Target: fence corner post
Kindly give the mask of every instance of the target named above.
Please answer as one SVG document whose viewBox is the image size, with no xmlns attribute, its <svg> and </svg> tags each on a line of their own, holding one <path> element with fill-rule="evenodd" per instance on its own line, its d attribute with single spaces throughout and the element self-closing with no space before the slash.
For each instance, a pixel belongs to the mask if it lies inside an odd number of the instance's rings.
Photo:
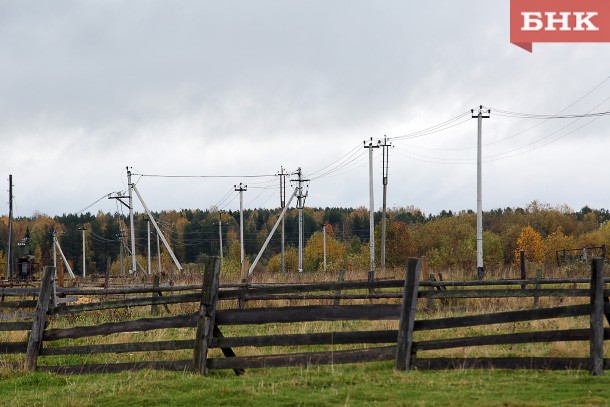
<svg viewBox="0 0 610 407">
<path fill-rule="evenodd" d="M 202 295 L 198 314 L 198 318 L 193 359 L 193 364 L 195 370 L 206 375 L 208 374 L 207 357 L 209 346 L 212 339 L 215 325 L 216 306 L 218 298 L 219 279 L 220 269 L 220 260 L 217 256 L 208 259 L 205 266 L 202 290 Z"/>
<path fill-rule="evenodd" d="M 410 370 L 413 356 L 413 333 L 414 329 L 420 276 L 422 263 L 420 259 L 412 258 L 408 258 L 407 269 L 405 276 L 405 282 L 400 321 L 397 340 L 397 344 L 395 365 L 395 369 L 399 371 Z"/>
<path fill-rule="evenodd" d="M 591 303 L 590 326 L 590 346 L 591 374 L 597 376 L 603 376 L 604 354 L 604 259 L 600 258 L 593 258 L 591 265 L 591 276 L 590 299 Z"/>
<path fill-rule="evenodd" d="M 24 370 L 31 371 L 36 369 L 38 358 L 42 347 L 43 337 L 46 321 L 46 316 L 49 308 L 54 274 L 55 274 L 55 268 L 51 266 L 45 266 L 43 272 L 37 304 L 30 333 L 28 340 L 24 366 Z"/>
</svg>

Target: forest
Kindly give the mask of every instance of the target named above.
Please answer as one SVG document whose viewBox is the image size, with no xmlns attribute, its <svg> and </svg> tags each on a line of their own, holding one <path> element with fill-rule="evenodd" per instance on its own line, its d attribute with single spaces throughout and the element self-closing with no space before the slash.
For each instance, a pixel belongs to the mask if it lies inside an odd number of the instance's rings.
<svg viewBox="0 0 610 407">
<path fill-rule="evenodd" d="M 601 246 L 610 245 L 610 214 L 609 210 L 584 207 L 577 212 L 566 206 L 554 206 L 534 201 L 524 208 L 495 209 L 483 212 L 485 269 L 499 268 L 516 264 L 520 250 L 525 251 L 527 259 L 549 269 L 567 260 L 578 261 L 594 255 L 601 255 Z M 38 266 L 53 264 L 53 230 L 57 235 L 60 246 L 75 274 L 82 274 L 83 228 L 85 237 L 85 263 L 87 275 L 109 273 L 113 275 L 130 268 L 128 232 L 129 218 L 123 214 L 100 213 L 67 214 L 51 217 L 40 213 L 15 219 L 13 225 L 13 265 L 19 255 L 32 254 Z M 452 212 L 444 211 L 435 215 L 427 215 L 415 207 L 400 207 L 387 210 L 386 266 L 401 267 L 411 256 L 426 256 L 430 266 L 439 269 L 449 268 L 476 269 L 476 214 L 471 211 Z M 369 266 L 369 213 L 365 207 L 355 208 L 304 208 L 304 271 L 311 272 L 321 271 L 323 267 L 323 228 L 326 224 L 327 270 L 352 269 L 366 270 Z M 197 210 L 184 209 L 158 212 L 153 215 L 179 261 L 186 266 L 200 264 L 209 256 L 219 256 L 221 229 L 224 259 L 223 272 L 239 272 L 240 247 L 239 238 L 239 211 Z M 246 257 L 252 261 L 260 249 L 280 214 L 280 209 L 252 209 L 244 211 L 244 244 Z M 297 271 L 298 215 L 297 209 L 288 209 L 285 220 L 285 271 Z M 281 237 L 279 227 L 265 251 L 257 269 L 273 272 L 281 271 Z M 148 227 L 146 214 L 135 213 L 136 250 L 138 262 L 143 269 L 147 268 Z M 0 223 L 0 258 L 4 275 L 8 237 L 8 216 L 2 216 Z M 159 264 L 157 254 L 157 233 L 151 224 L 151 240 L 152 271 L 156 272 Z M 375 214 L 376 259 L 379 263 L 382 212 L 378 210 Z M 161 271 L 165 272 L 175 266 L 161 242 Z M 120 267 L 121 245 L 124 250 L 124 268 Z"/>
</svg>

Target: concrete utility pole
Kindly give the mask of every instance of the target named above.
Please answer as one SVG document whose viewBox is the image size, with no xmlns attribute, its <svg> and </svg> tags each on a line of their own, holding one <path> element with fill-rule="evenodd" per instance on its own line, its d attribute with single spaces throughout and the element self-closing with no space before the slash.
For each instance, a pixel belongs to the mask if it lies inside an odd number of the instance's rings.
<svg viewBox="0 0 610 407">
<path fill-rule="evenodd" d="M 296 181 L 298 182 L 297 191 L 297 202 L 298 216 L 299 236 L 298 259 L 298 271 L 299 273 L 303 272 L 303 245 L 304 243 L 303 210 L 308 191 L 303 195 L 303 182 L 307 182 L 308 180 L 303 179 L 301 168 L 300 166 L 297 171 L 297 175 L 298 177 Z"/>
<path fill-rule="evenodd" d="M 373 178 L 373 148 L 379 148 L 379 143 L 375 145 L 371 138 L 368 144 L 364 140 L 364 148 L 369 148 L 369 181 L 370 203 L 370 238 L 369 236 L 370 244 L 370 270 L 368 274 L 368 281 L 374 281 L 375 277 L 375 256 L 374 233 L 374 201 Z"/>
<path fill-rule="evenodd" d="M 134 217 L 133 204 L 132 193 L 133 185 L 131 181 L 131 172 L 127 166 L 128 188 L 128 204 L 130 212 L 130 233 L 131 247 L 132 269 L 133 274 L 137 271 L 136 266 L 135 236 Z"/>
<path fill-rule="evenodd" d="M 286 201 L 285 176 L 289 174 L 284 172 L 283 165 L 279 174 L 280 180 L 280 208 L 284 209 Z M 285 220 L 286 219 L 282 218 L 281 225 L 281 271 L 285 273 Z"/>
<path fill-rule="evenodd" d="M 243 192 L 247 190 L 247 186 L 240 183 L 239 186 L 234 185 L 236 191 L 240 192 L 240 263 L 243 270 L 244 263 L 245 258 L 244 249 L 244 235 L 243 212 Z"/>
<path fill-rule="evenodd" d="M 78 229 L 82 231 L 82 242 L 83 262 L 83 266 L 82 277 L 85 278 L 86 276 L 86 250 L 85 231 L 88 229 L 84 226 L 83 226 Z"/>
<path fill-rule="evenodd" d="M 5 277 L 9 280 L 13 280 L 13 250 L 12 252 L 13 242 L 12 232 L 13 226 L 13 190 L 12 175 L 9 175 L 9 209 L 8 232 L 8 240 L 6 256 L 6 273 Z"/>
<path fill-rule="evenodd" d="M 383 167 L 382 169 L 383 173 L 383 198 L 382 221 L 382 225 L 381 252 L 381 256 L 380 261 L 382 269 L 385 269 L 386 261 L 386 221 L 387 199 L 388 171 L 389 173 L 389 148 L 393 145 L 390 143 L 388 143 L 387 138 L 384 136 L 383 144 L 379 144 L 382 149 L 383 163 L 382 161 Z"/>
<path fill-rule="evenodd" d="M 475 109 L 471 109 L 472 117 L 478 119 L 477 153 L 477 234 L 477 275 L 480 280 L 484 277 L 483 250 L 483 238 L 482 215 L 482 118 L 490 118 L 490 109 L 484 109 L 482 105 L 481 105 L 475 115 Z"/>
</svg>

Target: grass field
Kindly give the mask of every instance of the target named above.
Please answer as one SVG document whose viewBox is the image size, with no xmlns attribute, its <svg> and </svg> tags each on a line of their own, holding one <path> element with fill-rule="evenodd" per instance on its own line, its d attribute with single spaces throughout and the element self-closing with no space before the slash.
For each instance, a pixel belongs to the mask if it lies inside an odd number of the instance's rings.
<svg viewBox="0 0 610 407">
<path fill-rule="evenodd" d="M 64 376 L 41 372 L 25 373 L 2 366 L 2 362 L 22 362 L 23 355 L 3 355 L 0 359 L 0 406 L 85 406 L 226 405 L 235 406 L 280 405 L 331 406 L 388 405 L 446 405 L 537 406 L 610 405 L 610 378 L 594 377 L 585 371 L 536 371 L 468 370 L 395 372 L 391 362 L 302 368 L 250 369 L 244 376 L 236 377 L 232 371 L 214 371 L 207 377 L 187 372 L 142 371 L 120 373 Z M 589 342 L 557 342 L 550 343 L 476 347 L 420 352 L 419 357 L 451 356 L 458 357 L 506 356 L 559 356 L 588 357 Z M 582 328 L 588 327 L 588 317 L 566 318 L 435 331 L 415 332 L 415 341 L 422 340 L 543 330 Z M 369 329 L 396 329 L 398 321 L 350 321 L 221 327 L 227 336 L 343 331 Z M 435 301 L 433 309 L 427 309 L 422 301 L 418 310 L 418 318 L 428 319 L 507 310 L 532 308 L 531 300 L 516 299 L 472 299 Z M 190 359 L 193 350 L 159 352 L 56 356 L 46 356 L 39 359 L 39 366 L 91 363 L 111 363 L 148 360 Z M 58 346 L 184 339 L 194 338 L 194 328 L 182 328 L 118 334 L 105 336 L 52 342 L 44 346 Z M 90 312 L 78 315 L 52 317 L 50 327 L 57 328 L 150 317 L 150 307 L 136 307 L 128 309 Z M 352 345 L 334 345 L 329 347 L 239 348 L 237 354 L 242 355 L 348 349 Z M 555 306 L 586 302 L 586 299 L 559 298 L 545 298 L 540 300 L 540 306 Z M 197 304 L 170 305 L 171 315 L 196 312 Z M 25 341 L 27 333 L 1 332 L 0 341 Z M 265 302 L 249 301 L 248 307 L 266 307 Z M 610 353 L 610 341 L 606 342 L 605 354 Z M 211 356 L 219 356 L 220 350 L 212 349 Z M 297 282 L 304 282 L 306 276 L 297 276 Z M 234 303 L 224 303 L 222 307 L 234 307 Z M 314 303 L 327 304 L 329 300 L 321 300 Z"/>
<path fill-rule="evenodd" d="M 534 371 L 413 371 L 404 373 L 394 372 L 392 363 L 376 363 L 365 365 L 351 365 L 302 368 L 252 370 L 239 378 L 231 372 L 215 372 L 207 377 L 189 373 L 147 371 L 100 375 L 62 376 L 45 373 L 19 373 L 7 370 L 0 373 L 0 406 L 153 406 L 162 405 L 185 406 L 209 405 L 242 406 L 364 406 L 368 405 L 391 406 L 479 405 L 491 406 L 594 406 L 610 404 L 610 377 L 594 377 L 583 371 L 544 372 Z"/>
</svg>

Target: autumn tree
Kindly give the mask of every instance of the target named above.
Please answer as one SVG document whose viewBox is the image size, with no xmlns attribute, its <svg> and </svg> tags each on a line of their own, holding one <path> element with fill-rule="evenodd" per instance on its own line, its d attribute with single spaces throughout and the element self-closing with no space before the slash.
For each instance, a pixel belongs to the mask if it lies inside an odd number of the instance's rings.
<svg viewBox="0 0 610 407">
<path fill-rule="evenodd" d="M 544 259 L 545 264 L 552 264 L 556 263 L 557 259 L 557 252 L 566 249 L 572 249 L 576 247 L 576 243 L 574 237 L 566 235 L 561 227 L 558 227 L 555 231 L 548 235 L 544 241 L 545 244 Z"/>
<path fill-rule="evenodd" d="M 323 270 L 324 247 L 324 239 L 323 232 L 317 230 L 309 239 L 304 250 L 304 269 L 310 271 L 319 271 Z M 326 256 L 327 270 L 338 270 L 344 266 L 344 260 L 346 253 L 346 248 L 337 240 L 332 235 L 332 228 L 330 228 L 331 233 L 326 235 Z"/>
<path fill-rule="evenodd" d="M 523 227 L 519 236 L 516 241 L 515 262 L 518 264 L 520 260 L 520 251 L 524 251 L 526 258 L 530 261 L 537 263 L 541 263 L 544 259 L 545 249 L 544 242 L 540 234 L 534 230 L 535 229 L 528 225 Z"/>
<path fill-rule="evenodd" d="M 391 221 L 387 223 L 386 234 L 386 266 L 393 267 L 401 267 L 406 265 L 408 258 L 415 255 L 415 247 L 406 223 L 398 221 Z M 377 263 L 379 264 L 381 256 L 381 227 L 377 227 L 375 231 L 375 246 Z"/>
</svg>

